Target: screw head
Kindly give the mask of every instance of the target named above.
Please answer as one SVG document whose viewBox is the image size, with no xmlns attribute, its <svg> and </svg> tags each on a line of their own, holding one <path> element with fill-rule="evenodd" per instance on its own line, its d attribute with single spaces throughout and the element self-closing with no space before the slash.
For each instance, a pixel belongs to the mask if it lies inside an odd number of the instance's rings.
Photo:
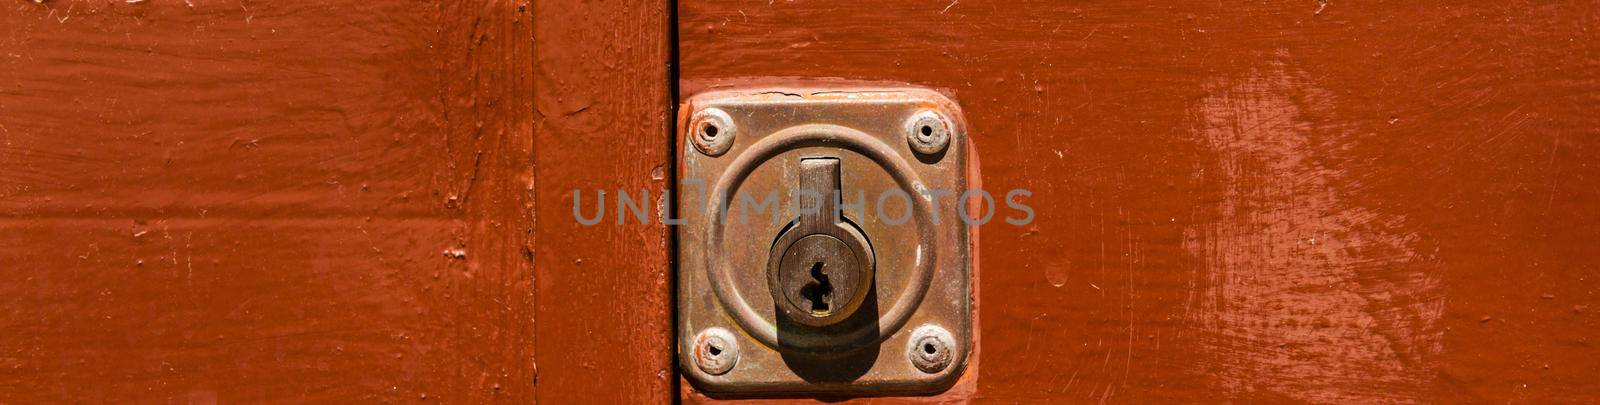
<svg viewBox="0 0 1600 405">
<path fill-rule="evenodd" d="M 928 324 L 918 327 L 912 334 L 907 344 L 907 354 L 909 359 L 914 366 L 925 373 L 933 374 L 944 370 L 950 366 L 954 358 L 954 353 L 957 347 L 953 337 L 949 332 L 940 326 Z"/>
<path fill-rule="evenodd" d="M 713 108 L 708 108 L 695 113 L 690 122 L 690 136 L 696 149 L 709 156 L 719 156 L 727 152 L 731 147 L 737 131 L 731 116 L 721 109 Z"/>
<path fill-rule="evenodd" d="M 704 372 L 711 375 L 722 375 L 731 370 L 738 363 L 740 351 L 737 340 L 729 330 L 719 327 L 713 327 L 702 331 L 695 337 L 692 356 L 697 367 Z"/>
<path fill-rule="evenodd" d="M 907 121 L 905 130 L 909 146 L 917 153 L 925 155 L 933 155 L 943 152 L 948 146 L 951 141 L 951 124 L 946 118 L 936 112 L 929 110 L 923 110 L 914 115 Z"/>
</svg>

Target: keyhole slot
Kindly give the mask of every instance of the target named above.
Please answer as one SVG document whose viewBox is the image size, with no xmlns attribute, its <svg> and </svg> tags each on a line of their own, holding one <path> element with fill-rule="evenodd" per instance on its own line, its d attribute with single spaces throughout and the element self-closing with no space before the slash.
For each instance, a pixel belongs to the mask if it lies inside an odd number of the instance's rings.
<svg viewBox="0 0 1600 405">
<path fill-rule="evenodd" d="M 806 284 L 801 291 L 801 295 L 811 302 L 811 312 L 815 315 L 826 315 L 831 312 L 831 307 L 828 301 L 831 297 L 833 292 L 833 288 L 826 273 L 823 270 L 825 264 L 822 262 L 815 262 L 810 270 L 810 274 L 812 281 Z"/>
</svg>

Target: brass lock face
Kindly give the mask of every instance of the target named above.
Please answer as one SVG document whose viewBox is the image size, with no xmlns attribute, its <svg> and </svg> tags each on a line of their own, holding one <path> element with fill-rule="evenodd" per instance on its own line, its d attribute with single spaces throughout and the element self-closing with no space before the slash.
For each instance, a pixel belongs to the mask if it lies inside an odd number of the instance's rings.
<svg viewBox="0 0 1600 405">
<path fill-rule="evenodd" d="M 937 92 L 911 88 L 740 90 L 710 92 L 692 97 L 682 107 L 677 199 L 679 358 L 681 368 L 698 390 L 723 393 L 819 393 L 873 395 L 935 392 L 949 387 L 964 372 L 972 338 L 970 224 L 960 219 L 958 196 L 968 189 L 969 149 L 958 106 Z"/>
</svg>

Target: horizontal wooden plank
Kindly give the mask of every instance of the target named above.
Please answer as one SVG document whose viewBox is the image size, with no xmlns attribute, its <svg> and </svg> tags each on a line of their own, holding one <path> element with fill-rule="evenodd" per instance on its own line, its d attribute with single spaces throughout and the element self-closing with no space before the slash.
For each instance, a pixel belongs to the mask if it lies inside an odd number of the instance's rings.
<svg viewBox="0 0 1600 405">
<path fill-rule="evenodd" d="M 0 258 L 5 267 L 0 299 L 0 402 L 127 402 L 392 401 L 430 399 L 464 402 L 531 399 L 534 385 L 531 237 L 531 23 L 526 2 L 403 2 L 279 3 L 176 1 L 138 2 L 11 2 L 0 9 Z"/>
</svg>

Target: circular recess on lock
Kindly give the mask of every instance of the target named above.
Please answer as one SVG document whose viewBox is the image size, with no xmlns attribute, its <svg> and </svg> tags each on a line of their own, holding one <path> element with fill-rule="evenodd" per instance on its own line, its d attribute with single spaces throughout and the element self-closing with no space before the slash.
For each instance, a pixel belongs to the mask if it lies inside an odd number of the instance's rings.
<svg viewBox="0 0 1600 405">
<path fill-rule="evenodd" d="M 933 207 L 920 191 L 928 189 L 918 176 L 915 166 L 893 146 L 884 141 L 852 128 L 826 124 L 808 124 L 783 129 L 761 138 L 738 154 L 709 191 L 714 198 L 706 202 L 704 250 L 708 252 L 728 252 L 726 229 L 733 220 L 718 222 L 719 218 L 726 218 L 737 192 L 758 168 L 785 153 L 822 146 L 851 153 L 880 168 L 898 189 L 913 197 L 906 199 L 909 219 L 914 223 L 916 244 L 914 258 L 906 259 L 908 274 L 894 285 L 876 285 L 880 291 L 892 291 L 892 300 L 879 310 L 874 322 L 838 322 L 834 314 L 848 316 L 864 298 L 850 294 L 848 299 L 817 304 L 803 287 L 817 278 L 785 280 L 775 278 L 768 287 L 774 291 L 788 291 L 778 286 L 795 286 L 794 295 L 776 294 L 775 300 L 791 300 L 776 306 L 807 309 L 798 320 L 811 319 L 815 322 L 797 322 L 808 326 L 830 328 L 828 333 L 787 335 L 780 341 L 777 320 L 771 310 L 758 310 L 753 298 L 771 291 L 743 291 L 735 278 L 734 265 L 726 254 L 713 255 L 707 264 L 707 276 L 717 299 L 739 325 L 756 340 L 767 346 L 788 351 L 823 353 L 847 351 L 882 341 L 906 325 L 927 293 L 936 267 L 940 234 L 933 221 Z M 849 240 L 833 234 L 822 238 L 811 238 L 817 232 L 801 232 L 785 241 L 774 240 L 772 257 L 779 262 L 789 259 L 793 268 L 806 270 L 789 273 L 810 278 L 810 268 L 822 262 L 822 267 L 870 268 L 875 261 L 865 236 L 860 237 L 865 250 L 851 249 Z M 866 255 L 826 255 L 818 252 L 864 251 Z M 849 282 L 829 272 L 830 281 L 835 288 Z M 855 280 L 857 286 L 868 284 L 871 280 Z M 737 272 L 753 271 L 741 265 Z M 736 242 L 749 243 L 741 238 Z"/>
</svg>

